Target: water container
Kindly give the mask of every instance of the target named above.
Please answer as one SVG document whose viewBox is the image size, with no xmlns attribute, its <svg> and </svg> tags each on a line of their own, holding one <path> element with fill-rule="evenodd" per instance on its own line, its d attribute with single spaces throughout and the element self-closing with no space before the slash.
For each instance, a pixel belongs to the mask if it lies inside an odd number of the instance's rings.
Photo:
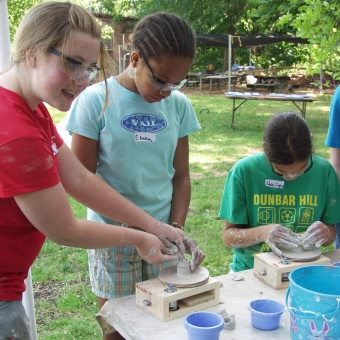
<svg viewBox="0 0 340 340">
<path fill-rule="evenodd" d="M 195 312 L 190 314 L 185 317 L 184 322 L 184 326 L 188 333 L 188 340 L 218 340 L 221 332 L 224 327 L 224 322 L 223 318 L 219 315 L 215 313 L 207 312 L 199 311 L 201 312 Z"/>
<path fill-rule="evenodd" d="M 286 294 L 286 304 L 290 314 L 290 332 L 292 340 L 311 339 L 340 339 L 340 267 L 334 266 L 308 266 L 295 269 L 289 275 L 290 284 Z"/>
<path fill-rule="evenodd" d="M 254 300 L 249 303 L 248 308 L 251 314 L 251 318 L 252 326 L 261 330 L 273 330 L 279 327 L 281 316 L 285 308 L 285 306 L 278 302 L 274 300 L 266 299 L 261 299 L 257 300 Z"/>
</svg>

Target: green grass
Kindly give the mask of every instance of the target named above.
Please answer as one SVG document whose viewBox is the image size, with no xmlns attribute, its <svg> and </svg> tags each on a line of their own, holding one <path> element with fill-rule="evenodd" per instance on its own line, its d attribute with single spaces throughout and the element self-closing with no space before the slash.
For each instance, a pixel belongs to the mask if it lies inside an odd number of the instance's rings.
<svg viewBox="0 0 340 340">
<path fill-rule="evenodd" d="M 190 166 L 192 181 L 192 197 L 186 224 L 186 234 L 194 238 L 206 255 L 203 266 L 209 270 L 211 277 L 227 273 L 231 257 L 231 251 L 224 246 L 221 239 L 222 221 L 217 219 L 221 197 L 226 176 L 229 170 L 235 162 L 245 156 L 261 151 L 262 133 L 267 120 L 274 113 L 285 110 L 296 111 L 295 107 L 291 102 L 247 101 L 236 113 L 234 130 L 231 129 L 231 100 L 217 94 L 203 95 L 188 95 L 194 107 L 201 125 L 202 129 L 190 136 Z M 91 290 L 88 278 L 87 257 L 86 250 L 58 246 L 50 241 L 46 241 L 32 269 L 35 297 L 37 323 L 39 340 L 66 339 L 101 339 L 101 332 L 95 320 L 97 310 L 96 299 Z M 330 150 L 324 145 L 328 126 L 328 115 L 331 95 L 323 95 L 316 102 L 307 104 L 307 112 L 306 119 L 313 134 L 315 152 L 328 159 Z M 70 198 L 71 205 L 77 217 L 86 218 L 86 209 Z M 66 115 L 54 109 L 50 111 L 56 124 L 63 119 Z M 323 248 L 323 250 L 332 250 L 333 246 Z"/>
<path fill-rule="evenodd" d="M 57 124 L 66 116 L 66 112 L 61 112 L 54 108 L 48 105 L 46 105 L 53 119 L 55 125 L 56 124 Z"/>
</svg>

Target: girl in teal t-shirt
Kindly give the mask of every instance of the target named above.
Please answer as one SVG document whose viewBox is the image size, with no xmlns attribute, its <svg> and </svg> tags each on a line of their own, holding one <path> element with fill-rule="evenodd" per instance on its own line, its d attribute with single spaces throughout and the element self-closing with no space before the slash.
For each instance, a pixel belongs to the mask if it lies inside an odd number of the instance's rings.
<svg viewBox="0 0 340 340">
<path fill-rule="evenodd" d="M 187 76 L 195 56 L 195 39 L 191 28 L 181 17 L 168 13 L 158 12 L 149 15 L 139 21 L 135 27 L 132 36 L 129 66 L 117 76 L 106 80 L 109 91 L 109 104 L 102 114 L 105 91 L 105 82 L 94 84 L 80 95 L 77 104 L 72 107 L 66 129 L 72 133 L 72 149 L 81 162 L 90 170 L 102 178 L 122 195 L 155 218 L 163 222 L 184 226 L 190 201 L 191 189 L 189 167 L 189 135 L 199 130 L 200 126 L 193 108 L 187 97 L 178 91 L 187 81 Z M 159 270 L 174 263 L 163 263 L 157 266 L 143 260 L 134 246 L 126 246 L 101 249 L 92 249 L 88 252 L 90 280 L 94 294 L 98 297 L 98 309 L 109 299 L 127 296 L 135 293 L 136 283 L 158 277 Z M 191 253 L 191 269 L 194 270 L 203 261 L 204 256 L 193 239 L 184 237 L 183 242 L 187 252 Z M 88 219 L 116 225 L 121 223 L 120 219 L 113 221 L 92 210 L 88 210 Z M 121 338 L 117 331 L 105 336 L 105 340 Z"/>
<path fill-rule="evenodd" d="M 226 181 L 219 213 L 219 217 L 225 220 L 222 235 L 223 241 L 228 247 L 233 248 L 234 257 L 230 267 L 234 272 L 253 268 L 254 254 L 269 251 L 273 251 L 280 256 L 281 252 L 276 245 L 280 244 L 291 247 L 313 245 L 329 245 L 334 242 L 335 234 L 333 224 L 339 221 L 340 215 L 340 195 L 338 178 L 331 164 L 326 160 L 312 153 L 311 134 L 305 120 L 299 115 L 293 112 L 282 112 L 275 115 L 269 120 L 264 133 L 263 141 L 264 153 L 248 157 L 241 160 L 230 170 Z"/>
</svg>

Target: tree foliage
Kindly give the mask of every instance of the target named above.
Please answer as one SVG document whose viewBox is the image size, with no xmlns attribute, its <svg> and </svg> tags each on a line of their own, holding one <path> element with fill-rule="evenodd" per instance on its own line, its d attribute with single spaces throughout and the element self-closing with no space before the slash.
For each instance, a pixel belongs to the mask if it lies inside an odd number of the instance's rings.
<svg viewBox="0 0 340 340">
<path fill-rule="evenodd" d="M 35 0 L 23 0 L 19 1 L 15 0 L 7 0 L 8 11 L 8 15 L 10 24 L 10 37 L 11 41 L 12 41 L 15 35 L 15 33 L 20 22 L 22 18 L 29 8 L 33 7 L 36 4 L 41 2 L 43 1 Z"/>
<path fill-rule="evenodd" d="M 310 59 L 309 68 L 311 73 L 320 71 L 320 67 L 326 70 L 335 70 L 338 74 L 340 70 L 339 58 L 340 40 L 340 2 L 337 0 L 322 1 L 324 0 L 305 0 L 302 5 L 300 0 L 289 0 L 293 4 L 299 4 L 298 14 L 294 17 L 292 13 L 288 13 L 282 18 L 282 22 L 291 22 L 292 26 L 296 28 L 299 35 L 304 38 L 307 38 L 311 43 L 308 47 L 308 51 L 310 55 Z"/>
<path fill-rule="evenodd" d="M 70 0 L 86 7 L 103 5 L 103 13 L 112 14 L 117 23 L 125 16 L 131 16 L 140 18 L 147 14 L 157 11 L 166 11 L 179 14 L 190 23 L 195 33 L 210 34 L 245 34 L 291 34 L 306 38 L 312 43 L 309 45 L 298 45 L 282 43 L 253 48 L 251 52 L 252 64 L 267 68 L 271 66 L 290 66 L 296 64 L 305 64 L 310 65 L 311 71 L 319 70 L 321 66 L 325 69 L 339 70 L 340 22 L 340 1 L 335 0 L 197 0 L 101 0 Z M 205 68 L 212 62 L 216 69 L 222 69 L 225 57 L 225 49 L 218 47 L 199 47 L 194 66 L 196 70 Z M 8 8 L 10 24 L 10 33 L 12 41 L 21 18 L 28 9 L 44 0 L 8 0 Z M 237 49 L 233 54 L 233 61 L 242 65 L 248 64 L 249 54 L 249 49 Z"/>
<path fill-rule="evenodd" d="M 10 25 L 10 39 L 12 42 L 19 24 L 26 13 L 30 8 L 39 3 L 45 2 L 50 0 L 7 0 L 8 12 L 9 19 Z M 97 9 L 101 4 L 101 0 L 71 0 L 71 2 L 76 3 L 86 8 L 93 5 Z M 100 22 L 104 36 L 106 39 L 108 34 L 112 33 L 112 30 L 104 25 Z"/>
<path fill-rule="evenodd" d="M 281 19 L 289 12 L 293 18 L 299 13 L 299 7 L 305 2 L 302 0 L 295 0 L 293 4 L 290 0 L 249 0 L 247 13 L 248 17 L 248 32 L 254 34 L 285 34 L 297 36 L 297 28 L 293 26 L 291 21 Z M 308 62 L 309 56 L 307 45 L 299 44 L 299 45 L 283 42 L 275 44 L 253 48 L 253 62 L 258 65 L 267 68 L 274 66 L 279 67 L 284 66 L 303 65 Z"/>
<path fill-rule="evenodd" d="M 276 34 L 289 33 L 295 35 L 296 29 L 287 22 L 283 24 L 280 20 L 282 16 L 288 12 L 297 13 L 299 4 L 292 4 L 287 0 L 175 0 L 171 1 L 165 0 L 118 0 L 114 2 L 110 0 L 104 0 L 103 4 L 107 11 L 114 14 L 118 21 L 121 15 L 134 15 L 139 18 L 149 13 L 161 10 L 177 13 L 189 22 L 195 33 L 208 34 L 266 34 L 271 33 Z M 252 64 L 263 67 L 292 65 L 306 61 L 306 51 L 302 51 L 294 44 L 279 43 L 274 46 L 268 46 L 252 49 Z M 203 69 L 212 62 L 216 69 L 222 69 L 225 61 L 225 49 L 218 47 L 199 47 L 194 66 L 195 70 Z M 238 49 L 233 52 L 233 62 L 245 65 L 249 63 L 249 49 Z"/>
</svg>

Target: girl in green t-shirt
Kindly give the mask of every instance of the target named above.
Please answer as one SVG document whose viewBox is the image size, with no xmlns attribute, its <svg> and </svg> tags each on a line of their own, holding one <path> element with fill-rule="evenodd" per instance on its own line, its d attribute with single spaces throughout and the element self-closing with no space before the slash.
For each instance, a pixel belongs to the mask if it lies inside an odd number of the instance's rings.
<svg viewBox="0 0 340 340">
<path fill-rule="evenodd" d="M 263 135 L 263 143 L 264 153 L 247 157 L 236 163 L 229 173 L 226 181 L 220 209 L 219 217 L 224 219 L 222 238 L 225 245 L 233 249 L 234 257 L 230 267 L 234 271 L 238 271 L 253 268 L 254 254 L 269 251 L 281 255 L 280 245 L 293 248 L 312 245 L 319 246 L 333 244 L 335 236 L 334 224 L 340 220 L 340 191 L 337 176 L 332 166 L 328 161 L 312 152 L 312 146 L 311 133 L 305 120 L 299 115 L 293 112 L 282 112 L 273 116 L 268 122 Z"/>
</svg>

